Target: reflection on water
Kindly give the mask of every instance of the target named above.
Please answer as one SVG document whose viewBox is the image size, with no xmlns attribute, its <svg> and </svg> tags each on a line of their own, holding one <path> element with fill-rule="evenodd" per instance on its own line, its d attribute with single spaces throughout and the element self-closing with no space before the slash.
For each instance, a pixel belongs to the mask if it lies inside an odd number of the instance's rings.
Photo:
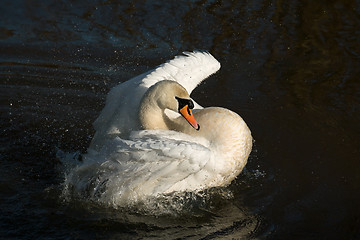
<svg viewBox="0 0 360 240">
<path fill-rule="evenodd" d="M 137 1 L 120 4 L 114 1 L 92 1 L 85 4 L 67 1 L 18 1 L 3 1 L 0 7 L 1 17 L 0 38 L 1 120 L 0 219 L 1 235 L 8 238 L 36 238 L 43 237 L 87 239 L 96 236 L 100 238 L 185 238 L 195 239 L 244 238 L 296 239 L 313 238 L 355 239 L 360 237 L 359 187 L 360 183 L 359 145 L 360 95 L 359 69 L 360 57 L 359 39 L 360 7 L 359 1 L 167 1 Z M 227 198 L 211 195 L 204 208 L 182 216 L 155 216 L 119 209 L 107 209 L 78 202 L 63 202 L 60 192 L 63 176 L 58 174 L 55 154 L 58 148 L 68 152 L 85 151 L 94 132 L 91 125 L 103 107 L 106 94 L 110 88 L 169 59 L 184 50 L 207 49 L 223 64 L 221 70 L 196 89 L 192 97 L 205 106 L 223 106 L 239 113 L 247 122 L 255 139 L 255 147 L 246 169 L 227 190 L 234 196 Z"/>
</svg>

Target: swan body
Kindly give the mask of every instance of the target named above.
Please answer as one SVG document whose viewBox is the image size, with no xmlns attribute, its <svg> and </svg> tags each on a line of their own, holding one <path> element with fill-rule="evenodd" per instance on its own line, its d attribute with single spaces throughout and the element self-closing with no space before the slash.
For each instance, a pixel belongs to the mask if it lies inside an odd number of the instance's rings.
<svg viewBox="0 0 360 240">
<path fill-rule="evenodd" d="M 105 107 L 98 118 L 94 123 L 96 133 L 94 137 L 82 164 L 68 174 L 66 181 L 67 185 L 71 185 L 76 191 L 100 201 L 117 205 L 131 201 L 143 200 L 150 196 L 182 191 L 194 191 L 219 186 L 226 186 L 241 172 L 245 165 L 252 148 L 252 139 L 250 130 L 239 115 L 225 108 L 215 107 L 204 108 L 192 100 L 189 95 L 194 88 L 204 79 L 218 70 L 220 65 L 215 58 L 208 53 L 200 52 L 192 52 L 176 58 L 147 73 L 138 76 L 110 90 Z"/>
</svg>

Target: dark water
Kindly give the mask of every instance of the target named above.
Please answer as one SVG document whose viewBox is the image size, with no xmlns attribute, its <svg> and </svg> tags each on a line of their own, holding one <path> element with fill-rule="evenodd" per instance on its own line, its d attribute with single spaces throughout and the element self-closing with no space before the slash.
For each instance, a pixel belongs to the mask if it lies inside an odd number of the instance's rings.
<svg viewBox="0 0 360 240">
<path fill-rule="evenodd" d="M 360 1 L 198 1 L 104 1 L 2 1 L 0 5 L 0 50 L 1 110 L 0 227 L 0 238 L 11 239 L 262 239 L 360 239 L 360 234 L 360 43 Z M 200 199 L 201 205 L 190 201 L 189 208 L 174 215 L 154 215 L 131 209 L 111 209 L 78 201 L 65 201 L 61 194 L 63 175 L 58 173 L 59 162 L 56 156 L 57 148 L 67 152 L 85 151 L 94 132 L 91 125 L 104 105 L 105 97 L 110 88 L 165 61 L 182 52 L 196 49 L 209 50 L 222 64 L 222 69 L 194 91 L 191 97 L 204 106 L 222 106 L 238 112 L 248 124 L 256 141 L 246 169 L 226 191 L 233 196 L 226 197 L 213 194 Z"/>
</svg>

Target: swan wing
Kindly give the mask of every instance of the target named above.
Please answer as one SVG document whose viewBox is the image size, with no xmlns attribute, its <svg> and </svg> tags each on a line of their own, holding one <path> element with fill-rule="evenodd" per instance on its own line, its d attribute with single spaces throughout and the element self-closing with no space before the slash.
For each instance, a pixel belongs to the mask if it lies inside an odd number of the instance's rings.
<svg viewBox="0 0 360 240">
<path fill-rule="evenodd" d="M 94 121 L 93 125 L 96 131 L 89 148 L 91 149 L 98 150 L 103 146 L 105 140 L 113 136 L 120 136 L 123 138 L 127 138 L 131 131 L 140 129 L 140 124 L 138 118 L 138 111 L 141 99 L 149 87 L 162 80 L 171 80 L 176 81 L 184 87 L 190 94 L 194 88 L 206 78 L 220 69 L 220 64 L 209 52 L 203 52 L 195 51 L 193 52 L 185 52 L 183 56 L 178 56 L 154 69 L 133 78 L 112 88 L 107 96 L 106 103 L 98 118 Z M 201 109 L 202 107 L 194 101 L 195 109 Z"/>
<path fill-rule="evenodd" d="M 184 52 L 182 56 L 177 56 L 173 59 L 159 66 L 149 73 L 146 76 L 143 80 L 143 85 L 148 88 L 158 82 L 164 80 L 170 80 L 177 81 L 181 85 L 187 90 L 189 94 L 205 79 L 216 72 L 220 69 L 220 64 L 210 53 L 206 52 L 195 51 L 193 52 Z"/>
<path fill-rule="evenodd" d="M 173 138 L 173 136 L 165 136 L 165 134 L 156 134 L 157 131 L 150 131 L 150 133 L 143 134 L 138 139 L 132 136 L 132 140 L 125 140 L 117 138 L 115 143 L 115 148 L 110 150 L 106 155 L 111 155 L 111 158 L 129 174 L 127 178 L 131 179 L 126 186 L 130 190 L 136 189 L 138 191 L 147 195 L 154 195 L 157 193 L 164 193 L 174 185 L 179 182 L 199 172 L 207 163 L 211 155 L 211 151 L 203 145 L 185 139 L 178 135 L 180 138 Z"/>
<path fill-rule="evenodd" d="M 118 204 L 124 201 L 134 200 L 178 190 L 186 190 L 186 188 L 182 189 L 173 188 L 185 179 L 189 178 L 196 182 L 194 176 L 202 170 L 212 156 L 211 150 L 203 145 L 185 140 L 180 136 L 175 138 L 152 132 L 137 134 L 129 140 L 125 140 L 118 137 L 108 140 L 100 152 L 89 152 L 84 159 L 84 164 L 74 171 L 68 180 L 80 192 L 85 193 L 91 197 L 102 198 L 102 201 L 114 201 Z"/>
</svg>

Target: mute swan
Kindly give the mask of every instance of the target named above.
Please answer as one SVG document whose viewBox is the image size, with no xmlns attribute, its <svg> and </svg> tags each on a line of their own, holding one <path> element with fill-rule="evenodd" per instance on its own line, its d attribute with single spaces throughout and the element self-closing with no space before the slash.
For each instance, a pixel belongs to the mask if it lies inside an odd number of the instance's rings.
<svg viewBox="0 0 360 240">
<path fill-rule="evenodd" d="M 147 197 L 179 191 L 194 191 L 219 186 L 227 186 L 241 172 L 246 163 L 252 147 L 252 141 L 251 132 L 241 117 L 232 111 L 218 107 L 203 108 L 190 98 L 189 94 L 200 82 L 220 68 L 219 62 L 211 55 L 205 52 L 191 52 L 177 57 L 149 72 L 145 73 L 117 86 L 111 90 L 107 98 L 106 105 L 94 125 L 96 132 L 82 164 L 69 173 L 65 183 L 80 194 L 85 195 L 98 201 L 119 205 L 123 203 L 143 200 Z"/>
</svg>

